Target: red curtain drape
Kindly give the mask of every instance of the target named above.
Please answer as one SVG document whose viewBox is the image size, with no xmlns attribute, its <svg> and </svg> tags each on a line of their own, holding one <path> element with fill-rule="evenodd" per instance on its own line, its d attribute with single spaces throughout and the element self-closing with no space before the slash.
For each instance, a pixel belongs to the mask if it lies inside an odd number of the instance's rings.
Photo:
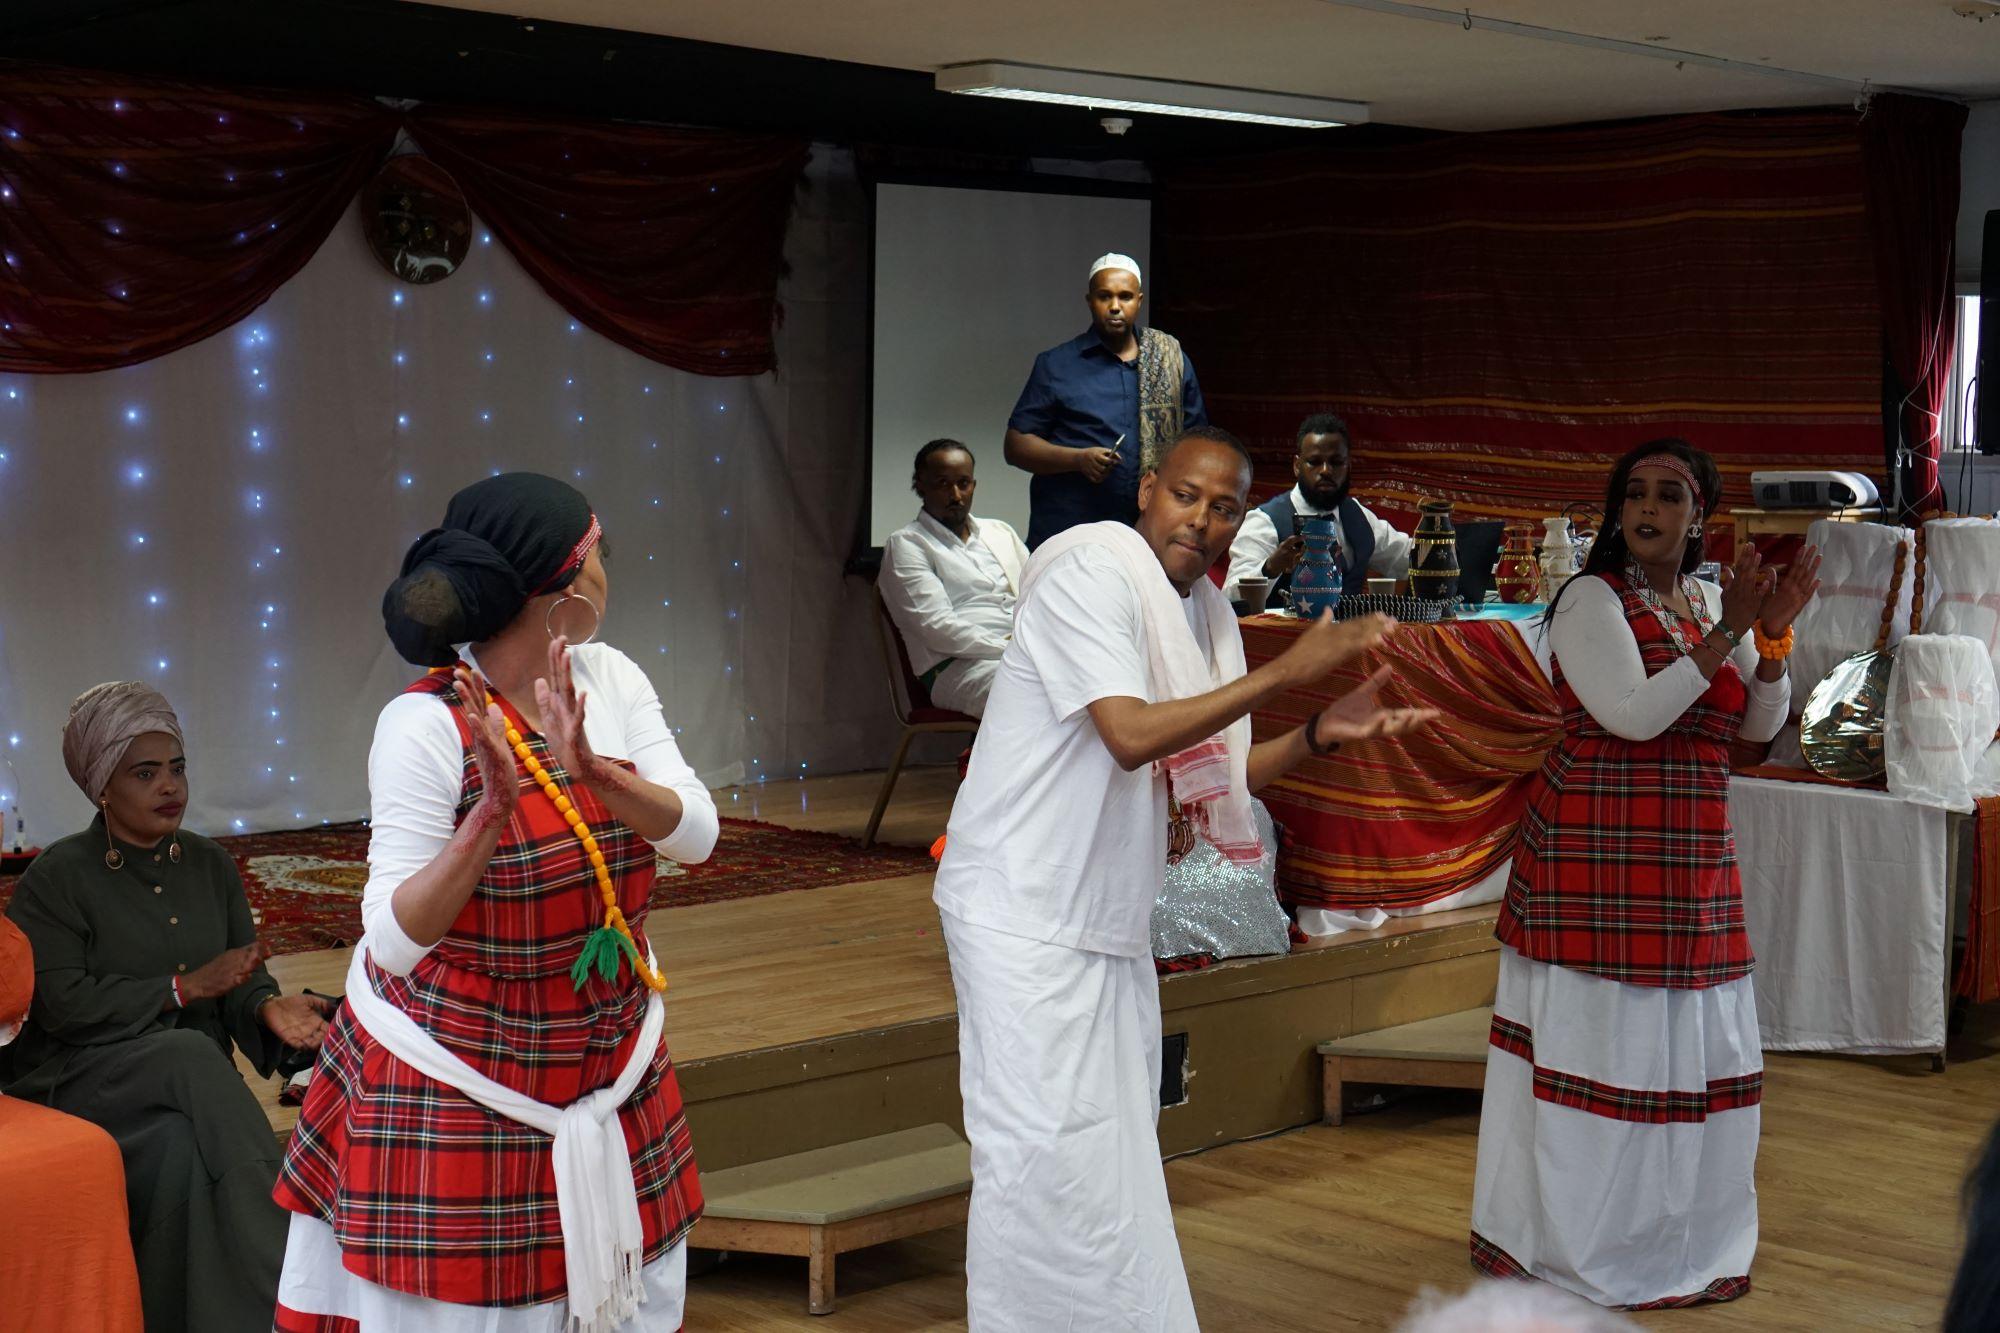
<svg viewBox="0 0 2000 1333">
<path fill-rule="evenodd" d="M 8 63 L 0 64 L 0 371 L 86 372 L 148 360 L 216 333 L 248 315 L 312 256 L 394 140 L 397 116 L 376 103 L 356 98 L 225 90 L 163 80 Z"/>
<path fill-rule="evenodd" d="M 143 362 L 212 335 L 248 315 L 310 258 L 407 125 L 421 147 L 453 174 L 473 208 L 538 282 L 580 322 L 642 355 L 676 368 L 711 375 L 755 374 L 774 367 L 773 326 L 785 228 L 808 146 L 802 139 L 422 107 L 405 114 L 365 99 L 217 87 L 0 61 L 0 372 L 83 372 Z"/>
<path fill-rule="evenodd" d="M 1872 98 L 1859 124 L 1867 191 L 1867 217 L 1882 314 L 1882 351 L 1902 396 L 1900 412 L 1885 412 L 1889 467 L 1895 468 L 1898 444 L 1912 451 L 1904 496 L 1906 511 L 1920 513 L 1944 507 L 1938 476 L 1942 442 L 1940 428 L 1955 347 L 1954 254 L 1960 186 L 1961 137 L 1968 113 L 1963 104 L 1885 93 Z"/>
<path fill-rule="evenodd" d="M 1199 370 L 1212 417 L 1252 442 L 1261 495 L 1291 484 L 1287 464 L 1296 422 L 1318 407 L 1342 411 L 1355 431 L 1357 494 L 1391 513 L 1412 514 L 1421 498 L 1451 498 L 1464 514 L 1509 518 L 1549 516 L 1575 501 L 1601 502 L 1611 459 L 1647 438 L 1681 434 L 1715 455 L 1729 482 L 1727 501 L 1745 503 L 1752 468 L 1831 466 L 1880 473 L 1881 322 L 1868 242 L 1861 143 L 1852 111 L 1759 115 L 1703 115 L 1599 127 L 1438 137 L 1381 147 L 1326 146 L 1276 155 L 1188 164 L 1164 173 L 1154 216 L 1161 325 L 1179 336 Z"/>
<path fill-rule="evenodd" d="M 784 230 L 808 146 L 804 140 L 419 107 L 409 118 L 418 145 L 454 175 L 474 208 L 531 274 L 578 320 L 614 341 L 669 365 L 710 375 L 755 374 L 773 367 L 772 333 Z"/>
</svg>

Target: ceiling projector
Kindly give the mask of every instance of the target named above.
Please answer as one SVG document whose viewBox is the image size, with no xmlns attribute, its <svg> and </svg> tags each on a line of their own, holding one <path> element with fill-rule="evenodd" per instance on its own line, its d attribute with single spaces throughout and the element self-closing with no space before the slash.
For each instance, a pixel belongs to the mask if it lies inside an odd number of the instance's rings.
<svg viewBox="0 0 2000 1333">
<path fill-rule="evenodd" d="M 1842 471 L 1761 471 L 1752 473 L 1751 486 L 1755 504 L 1764 509 L 1806 508 L 1837 509 L 1875 506 L 1880 500 L 1874 483 L 1860 474 Z"/>
</svg>

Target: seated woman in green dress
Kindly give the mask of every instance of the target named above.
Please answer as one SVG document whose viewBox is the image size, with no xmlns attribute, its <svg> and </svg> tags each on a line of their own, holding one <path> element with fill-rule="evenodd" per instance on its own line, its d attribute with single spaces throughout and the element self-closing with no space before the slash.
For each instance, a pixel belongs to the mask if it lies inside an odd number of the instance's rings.
<svg viewBox="0 0 2000 1333">
<path fill-rule="evenodd" d="M 95 1123 L 111 1133 L 121 1149 L 146 1328 L 152 1333 L 265 1333 L 271 1326 L 286 1232 L 285 1215 L 270 1198 L 280 1153 L 267 1117 L 230 1057 L 234 1047 L 267 1076 L 287 1048 L 316 1048 L 325 1025 L 322 1000 L 282 994 L 264 968 L 250 908 L 233 861 L 216 843 L 178 828 L 189 794 L 180 725 L 164 697 L 142 683 L 114 682 L 97 686 L 76 700 L 63 731 L 64 764 L 100 813 L 87 830 L 55 842 L 24 872 L 6 913 L 32 941 L 36 970 L 32 1008 L 16 1043 L 0 1052 L 0 1087 Z"/>
</svg>

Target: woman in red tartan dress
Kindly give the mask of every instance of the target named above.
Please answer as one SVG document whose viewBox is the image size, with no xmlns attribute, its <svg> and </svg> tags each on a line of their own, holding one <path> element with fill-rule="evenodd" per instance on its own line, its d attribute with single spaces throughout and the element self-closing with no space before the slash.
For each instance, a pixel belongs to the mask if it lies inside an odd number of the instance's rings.
<svg viewBox="0 0 2000 1333">
<path fill-rule="evenodd" d="M 1605 1305 L 1649 1308 L 1730 1299 L 1747 1292 L 1757 1227 L 1754 1179 L 1762 1064 L 1728 801 L 1732 741 L 1770 741 L 1788 714 L 1790 624 L 1817 587 L 1818 555 L 1809 548 L 1779 581 L 1761 570 L 1753 548 L 1740 547 L 1727 592 L 1693 580 L 1705 524 L 1719 501 L 1720 476 L 1708 456 L 1675 439 L 1644 444 L 1619 461 L 1606 498 L 1607 521 L 1581 573 L 1557 595 L 1546 621 L 1565 734 L 1534 780 L 1497 932 L 1503 946 L 1481 1123 L 1472 1233 L 1473 1262 L 1491 1274 L 1543 1279 Z"/>
<path fill-rule="evenodd" d="M 275 1195 L 293 1215 L 277 1317 L 278 1329 L 336 1333 L 421 1327 L 428 1333 L 679 1328 L 685 1275 L 684 1236 L 700 1213 L 700 1194 L 679 1091 L 664 1040 L 648 1048 L 646 1020 L 657 1003 L 636 958 L 604 934 L 620 917 L 640 944 L 659 849 L 685 862 L 705 859 L 718 831 L 712 799 L 679 756 L 650 685 L 628 658 L 601 644 L 569 648 L 563 630 L 593 631 L 607 591 L 596 520 L 581 494 L 551 478 L 515 473 L 472 485 L 453 499 L 444 526 L 419 539 L 384 602 L 391 638 L 406 658 L 435 669 L 383 709 L 370 759 L 372 834 L 359 966 L 324 1047 Z M 558 1112 L 596 1094 L 604 1101 L 603 1133 L 621 1136 L 631 1181 L 593 1179 L 564 1199 L 569 1206 L 629 1192 L 636 1209 L 629 1259 L 589 1285 L 576 1268 L 605 1232 L 567 1237 L 550 1133 L 516 1118 L 509 1097 Z M 408 1042 L 370 996 L 416 1024 Z M 579 957 L 605 939 L 613 951 L 592 971 Z M 624 1074 L 637 1081 L 620 1103 L 606 1091 Z"/>
</svg>

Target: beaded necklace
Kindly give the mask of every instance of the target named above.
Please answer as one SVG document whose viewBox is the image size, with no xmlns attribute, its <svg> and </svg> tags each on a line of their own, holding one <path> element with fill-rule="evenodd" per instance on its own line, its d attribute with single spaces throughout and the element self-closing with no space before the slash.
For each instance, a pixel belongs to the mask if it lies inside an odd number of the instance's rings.
<svg viewBox="0 0 2000 1333">
<path fill-rule="evenodd" d="M 668 983 L 639 950 L 633 934 L 616 901 L 615 891 L 606 860 L 591 830 L 513 722 L 507 720 L 505 737 L 529 776 L 560 813 L 581 844 L 592 868 L 604 911 L 603 924 L 590 932 L 570 973 L 574 989 L 582 990 L 593 969 L 607 982 L 616 981 L 621 956 L 629 958 L 637 976 L 653 991 L 664 992 Z M 498 703 L 500 696 L 488 685 L 488 695 Z M 472 719 L 468 708 L 468 721 L 478 724 L 484 719 Z"/>
<path fill-rule="evenodd" d="M 1687 601 L 1701 635 L 1692 638 L 1687 634 L 1683 620 L 1669 608 L 1637 560 L 1629 560 L 1625 572 L 1625 581 L 1664 628 L 1684 654 L 1690 654 L 1714 627 L 1698 582 L 1689 574 L 1683 573 L 1678 576 L 1678 588 Z"/>
<path fill-rule="evenodd" d="M 505 736 L 530 776 L 563 817 L 587 854 L 605 911 L 604 923 L 590 933 L 570 974 L 575 989 L 582 990 L 593 967 L 606 982 L 616 981 L 621 954 L 629 958 L 637 975 L 655 992 L 665 992 L 667 982 L 638 951 L 636 940 L 619 907 L 605 857 L 588 826 L 571 801 L 541 763 L 517 728 L 509 721 Z"/>
</svg>

